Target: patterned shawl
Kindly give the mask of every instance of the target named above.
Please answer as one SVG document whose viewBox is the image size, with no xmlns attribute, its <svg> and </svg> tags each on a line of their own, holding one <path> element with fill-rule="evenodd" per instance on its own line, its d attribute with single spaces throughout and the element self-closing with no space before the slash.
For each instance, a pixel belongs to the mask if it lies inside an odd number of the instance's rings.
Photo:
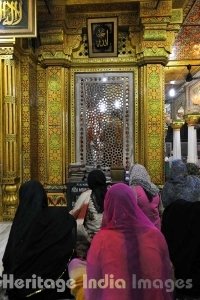
<svg viewBox="0 0 200 300">
<path fill-rule="evenodd" d="M 183 199 L 190 202 L 200 201 L 200 178 L 194 175 L 188 175 L 187 168 L 185 164 L 180 160 L 176 160 L 172 162 L 171 173 L 169 180 L 167 181 L 166 182 L 163 188 L 161 196 L 164 208 L 166 208 L 170 203 L 174 202 L 179 199 Z"/>
<path fill-rule="evenodd" d="M 130 170 L 130 174 L 129 185 L 132 186 L 138 186 L 136 185 L 142 186 L 147 193 L 152 197 L 158 194 L 159 192 L 159 188 L 153 183 L 152 183 L 149 175 L 147 171 L 144 166 L 139 164 L 136 164 L 132 166 Z"/>
</svg>

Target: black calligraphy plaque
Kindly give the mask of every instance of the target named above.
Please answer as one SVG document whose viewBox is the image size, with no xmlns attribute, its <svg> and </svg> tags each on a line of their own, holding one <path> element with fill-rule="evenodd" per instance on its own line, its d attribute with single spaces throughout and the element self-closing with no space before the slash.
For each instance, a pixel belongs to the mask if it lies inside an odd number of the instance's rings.
<svg viewBox="0 0 200 300">
<path fill-rule="evenodd" d="M 0 34 L 1 38 L 4 37 L 36 37 L 36 0 L 17 0 L 13 1 L 9 0 L 0 0 Z"/>
<path fill-rule="evenodd" d="M 117 19 L 118 18 L 115 17 L 111 18 L 106 18 L 88 19 L 88 37 L 89 53 L 89 57 L 112 57 L 117 56 Z"/>
</svg>

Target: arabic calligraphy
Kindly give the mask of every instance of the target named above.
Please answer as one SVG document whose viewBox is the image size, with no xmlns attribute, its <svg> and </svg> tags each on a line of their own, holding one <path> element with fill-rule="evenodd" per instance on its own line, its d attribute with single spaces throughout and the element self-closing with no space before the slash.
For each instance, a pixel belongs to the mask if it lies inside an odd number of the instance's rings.
<svg viewBox="0 0 200 300">
<path fill-rule="evenodd" d="M 109 46 L 109 37 L 110 35 L 108 26 L 104 25 L 98 25 L 95 29 L 95 44 L 96 48 L 108 48 Z"/>
<path fill-rule="evenodd" d="M 20 23 L 22 19 L 22 0 L 18 0 L 20 1 L 0 1 L 0 23 L 5 26 L 14 26 Z"/>
</svg>

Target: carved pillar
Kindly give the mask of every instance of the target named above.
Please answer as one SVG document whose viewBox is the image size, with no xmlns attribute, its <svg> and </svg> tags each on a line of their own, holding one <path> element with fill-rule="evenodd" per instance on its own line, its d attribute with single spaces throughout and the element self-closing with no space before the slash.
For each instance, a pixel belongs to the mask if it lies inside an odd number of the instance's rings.
<svg viewBox="0 0 200 300">
<path fill-rule="evenodd" d="M 64 101 L 65 100 L 64 95 L 65 86 L 64 81 L 64 68 L 57 66 L 49 66 L 46 71 L 47 75 L 47 82 L 48 86 L 47 95 L 47 154 L 47 183 L 56 185 L 65 184 L 65 152 L 64 133 L 65 135 L 64 124 L 64 118 L 65 114 Z"/>
<path fill-rule="evenodd" d="M 171 125 L 173 129 L 173 159 L 180 159 L 182 158 L 181 153 L 181 147 L 180 130 L 183 125 L 184 125 L 184 121 L 180 120 L 177 120 L 173 121 Z"/>
<path fill-rule="evenodd" d="M 159 64 L 150 65 L 152 64 L 147 64 L 147 65 L 140 67 L 139 73 L 140 77 L 139 80 L 142 81 L 141 91 L 144 90 L 144 93 L 139 93 L 141 97 L 141 109 L 140 115 L 141 121 L 140 120 L 141 140 L 141 163 L 145 165 L 148 170 L 153 181 L 158 184 L 161 184 L 163 179 L 164 173 L 164 136 L 165 132 L 164 111 L 163 81 L 164 73 L 164 67 Z"/>
<path fill-rule="evenodd" d="M 21 144 L 22 142 L 21 161 L 21 168 L 22 170 L 21 181 L 24 182 L 33 178 L 38 178 L 38 129 L 37 94 L 37 83 L 36 68 L 36 64 L 32 56 L 25 54 L 21 59 L 21 64 L 20 68 L 21 72 L 21 129 L 22 137 Z"/>
<path fill-rule="evenodd" d="M 71 63 L 73 49 L 80 45 L 81 37 L 80 35 L 67 35 L 65 27 L 57 28 L 57 21 L 54 25 L 55 20 L 53 20 L 50 28 L 48 24 L 48 30 L 46 29 L 40 31 L 41 47 L 39 50 L 40 64 L 46 68 L 46 81 L 47 85 L 46 89 L 47 95 L 46 99 L 47 107 L 46 105 L 47 143 L 47 175 L 46 182 L 50 185 L 61 185 L 65 184 L 68 173 L 68 163 L 74 158 L 71 153 L 73 150 L 73 155 L 75 155 L 75 148 L 71 151 L 68 140 L 69 136 L 69 130 L 68 128 L 69 122 L 75 122 L 73 117 L 68 110 L 69 108 L 69 67 Z M 63 8 L 59 7 L 60 11 Z M 40 87 L 38 91 L 40 94 Z"/>
<path fill-rule="evenodd" d="M 160 1 L 156 9 L 153 2 L 140 2 L 140 15 L 142 27 L 140 36 L 136 44 L 136 50 L 139 69 L 139 92 L 140 98 L 139 102 L 140 116 L 140 129 L 139 131 L 141 143 L 140 148 L 140 162 L 146 166 L 153 181 L 157 184 L 163 184 L 164 180 L 164 136 L 165 132 L 164 107 L 164 66 L 167 62 L 168 58 L 175 36 L 174 32 L 178 29 L 178 23 L 180 24 L 182 20 L 180 15 L 174 18 L 174 12 L 172 9 L 172 1 Z M 133 36 L 132 45 L 135 38 Z"/>
<path fill-rule="evenodd" d="M 38 179 L 43 183 L 47 182 L 47 119 L 46 121 L 47 115 L 47 100 L 45 96 L 43 95 L 46 95 L 47 88 L 46 75 L 46 68 L 41 68 L 43 67 L 39 66 L 37 68 L 37 95 L 38 121 Z"/>
<path fill-rule="evenodd" d="M 192 163 L 198 164 L 198 160 L 197 145 L 197 134 L 195 126 L 198 122 L 199 124 L 200 116 L 199 114 L 192 114 L 186 116 L 186 121 L 188 125 L 188 153 L 187 162 Z"/>
<path fill-rule="evenodd" d="M 1 116 L 1 134 L 0 132 L 1 140 L 1 145 L 0 143 L 1 151 L 1 176 L 2 198 L 2 220 L 9 220 L 13 219 L 16 209 L 18 202 L 19 173 L 19 163 L 20 159 L 19 152 L 19 120 L 18 101 L 16 93 L 17 78 L 15 61 L 13 58 L 13 47 L 2 47 L 0 50 L 1 54 L 0 55 L 0 89 L 1 93 L 0 96 L 1 110 L 0 108 Z"/>
<path fill-rule="evenodd" d="M 45 74 L 42 69 L 38 69 L 39 72 L 45 76 L 45 83 L 43 83 L 43 78 L 39 78 L 39 80 L 42 84 L 42 88 L 45 88 L 46 83 L 46 98 L 45 115 L 43 114 L 45 121 L 45 126 L 43 118 L 38 119 L 39 123 L 38 128 L 46 132 L 46 155 L 44 158 L 44 154 L 39 154 L 39 162 L 45 161 L 46 162 L 42 167 L 41 163 L 39 168 L 44 167 L 46 170 L 39 175 L 45 177 L 45 187 L 48 193 L 49 205 L 66 205 L 66 182 L 67 180 L 69 152 L 68 147 L 68 118 L 69 118 L 67 110 L 68 106 L 69 89 L 69 71 L 68 67 L 70 62 L 69 44 L 66 51 L 65 46 L 66 37 L 63 29 L 61 28 L 57 29 L 48 27 L 48 30 L 40 31 L 41 42 L 42 46 L 39 50 L 40 54 L 40 61 L 42 66 L 45 66 Z M 39 97 L 39 110 L 42 114 L 40 108 L 44 102 L 43 97 Z M 38 93 L 42 95 L 41 85 L 38 81 Z"/>
</svg>

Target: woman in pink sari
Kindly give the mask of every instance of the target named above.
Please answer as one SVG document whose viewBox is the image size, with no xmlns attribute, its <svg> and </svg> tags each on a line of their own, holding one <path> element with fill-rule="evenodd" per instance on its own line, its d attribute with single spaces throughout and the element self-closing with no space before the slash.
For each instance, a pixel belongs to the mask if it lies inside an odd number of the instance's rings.
<svg viewBox="0 0 200 300">
<path fill-rule="evenodd" d="M 93 238 L 87 257 L 87 276 L 84 280 L 84 287 L 87 300 L 169 300 L 173 299 L 172 293 L 173 289 L 172 269 L 166 242 L 162 234 L 149 220 L 138 206 L 136 202 L 136 198 L 131 188 L 121 182 L 112 186 L 107 192 L 104 205 L 104 211 L 102 228 Z"/>
</svg>

